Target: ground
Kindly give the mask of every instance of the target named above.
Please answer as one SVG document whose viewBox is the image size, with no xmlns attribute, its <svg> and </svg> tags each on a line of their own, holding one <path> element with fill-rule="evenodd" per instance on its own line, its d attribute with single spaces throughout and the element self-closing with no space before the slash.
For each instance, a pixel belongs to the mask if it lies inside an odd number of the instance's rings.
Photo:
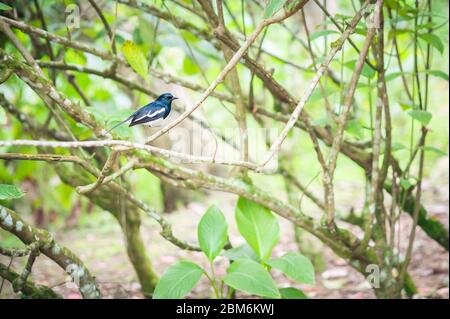
<svg viewBox="0 0 450 319">
<path fill-rule="evenodd" d="M 61 244 L 70 248 L 82 259 L 95 277 L 105 298 L 143 298 L 133 270 L 126 256 L 121 232 L 116 223 L 107 212 L 82 217 L 78 228 L 55 230 L 56 238 Z M 322 253 L 325 263 L 323 271 L 316 274 L 317 284 L 313 286 L 297 285 L 284 278 L 280 273 L 274 272 L 274 276 L 278 286 L 294 285 L 302 289 L 312 298 L 374 298 L 373 292 L 361 274 L 349 267 L 344 260 L 339 258 L 329 249 L 322 247 Z M 428 237 L 419 229 L 416 234 L 416 239 L 412 263 L 409 270 L 418 288 L 418 293 L 415 297 L 449 298 L 449 253 Z M 173 225 L 174 234 L 190 242 L 196 242 L 195 227 L 206 208 L 220 197 L 220 204 L 230 226 L 232 244 L 240 244 L 234 239 L 238 238 L 233 216 L 233 208 L 236 198 L 227 194 L 212 193 L 203 202 L 194 202 L 166 216 Z M 200 253 L 182 251 L 165 240 L 159 234 L 159 225 L 148 218 L 143 216 L 142 234 L 150 257 L 157 273 L 161 274 L 164 269 L 181 258 L 192 259 L 207 268 L 206 258 Z M 425 181 L 423 198 L 430 215 L 444 223 L 448 229 L 449 209 L 448 165 L 447 158 L 436 166 L 441 167 Z M 32 276 L 36 282 L 50 286 L 67 298 L 81 298 L 74 284 L 70 283 L 64 272 L 49 259 L 41 255 L 35 265 Z M 279 256 L 285 252 L 297 250 L 292 227 L 286 220 L 280 220 L 282 231 L 281 241 L 274 249 L 273 256 Z M 203 279 L 188 297 L 193 298 L 209 297 L 211 293 L 207 280 Z M 411 225 L 411 218 L 404 215 L 401 221 L 401 236 L 407 238 Z M 0 297 L 5 298 L 15 297 L 9 283 L 5 283 Z M 223 275 L 227 261 L 219 258 L 217 262 L 217 275 Z M 24 258 L 16 258 L 12 264 L 13 269 L 23 269 Z M 407 244 L 406 239 L 402 241 L 404 250 Z M 1 262 L 9 262 L 3 256 Z"/>
</svg>

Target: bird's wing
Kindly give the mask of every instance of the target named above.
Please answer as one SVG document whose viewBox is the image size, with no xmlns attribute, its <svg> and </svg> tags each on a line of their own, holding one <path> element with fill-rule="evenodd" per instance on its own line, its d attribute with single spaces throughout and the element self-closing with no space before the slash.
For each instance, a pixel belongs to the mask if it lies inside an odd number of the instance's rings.
<svg viewBox="0 0 450 319">
<path fill-rule="evenodd" d="M 140 112 L 137 113 L 133 118 L 130 124 L 130 126 L 132 126 L 153 121 L 160 118 L 164 116 L 165 110 L 164 108 L 151 108 L 149 109 L 144 109 Z"/>
</svg>

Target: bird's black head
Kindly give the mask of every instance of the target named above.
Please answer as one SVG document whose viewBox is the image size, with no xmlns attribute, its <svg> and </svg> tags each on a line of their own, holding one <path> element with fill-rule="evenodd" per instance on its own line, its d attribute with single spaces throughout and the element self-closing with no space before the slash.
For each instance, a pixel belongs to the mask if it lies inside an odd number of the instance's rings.
<svg viewBox="0 0 450 319">
<path fill-rule="evenodd" d="M 160 95 L 157 100 L 165 103 L 169 103 L 170 104 L 173 100 L 178 99 L 178 98 L 174 96 L 170 93 L 165 93 L 161 95 Z"/>
</svg>

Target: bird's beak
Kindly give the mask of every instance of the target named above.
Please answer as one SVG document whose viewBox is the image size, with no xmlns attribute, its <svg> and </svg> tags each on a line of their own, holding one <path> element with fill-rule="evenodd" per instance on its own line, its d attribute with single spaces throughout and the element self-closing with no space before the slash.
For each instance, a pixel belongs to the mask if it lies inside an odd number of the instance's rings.
<svg viewBox="0 0 450 319">
<path fill-rule="evenodd" d="M 178 97 L 173 97 L 172 100 L 179 99 Z"/>
</svg>

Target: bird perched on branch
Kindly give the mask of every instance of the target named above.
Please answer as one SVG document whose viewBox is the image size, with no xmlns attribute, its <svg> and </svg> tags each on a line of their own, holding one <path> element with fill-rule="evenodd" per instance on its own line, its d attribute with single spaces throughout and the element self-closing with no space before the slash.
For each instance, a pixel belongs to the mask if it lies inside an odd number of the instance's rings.
<svg viewBox="0 0 450 319">
<path fill-rule="evenodd" d="M 174 100 L 179 98 L 174 96 L 170 93 L 165 93 L 160 95 L 156 100 L 144 106 L 135 112 L 123 121 L 117 124 L 107 131 L 105 135 L 107 134 L 117 127 L 129 121 L 129 127 L 137 125 L 142 124 L 154 127 L 169 115 L 171 111 L 171 104 Z"/>
</svg>

